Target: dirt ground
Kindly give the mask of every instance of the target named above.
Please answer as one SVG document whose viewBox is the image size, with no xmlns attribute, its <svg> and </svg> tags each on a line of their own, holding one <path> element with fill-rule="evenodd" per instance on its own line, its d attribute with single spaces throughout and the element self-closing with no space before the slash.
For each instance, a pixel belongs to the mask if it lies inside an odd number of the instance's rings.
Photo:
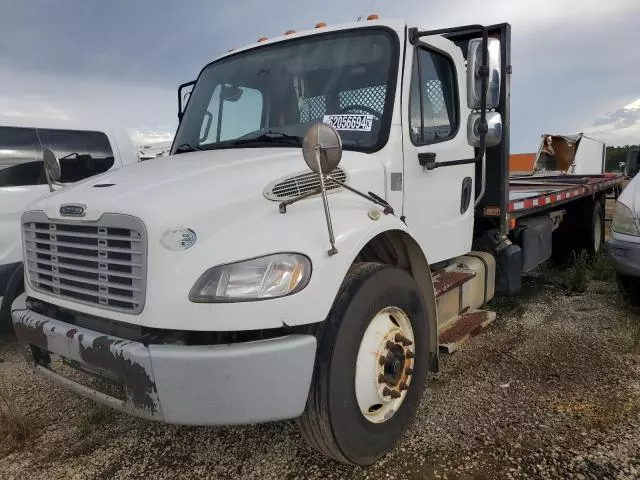
<svg viewBox="0 0 640 480">
<path fill-rule="evenodd" d="M 32 374 L 10 337 L 0 340 L 0 406 L 12 405 L 12 414 L 23 420 L 26 439 L 2 439 L 3 425 L 0 416 L 0 478 L 59 479 L 176 479 L 297 479 L 347 479 L 486 479 L 523 478 L 640 479 L 640 314 L 620 299 L 608 265 L 603 262 L 590 268 L 590 281 L 584 294 L 569 290 L 577 273 L 546 270 L 526 278 L 521 297 L 496 299 L 491 307 L 499 313 L 495 323 L 453 355 L 442 357 L 442 370 L 430 379 L 414 423 L 397 447 L 388 456 L 369 468 L 352 467 L 331 462 L 306 447 L 292 422 L 229 428 L 192 428 L 169 426 L 137 420 L 88 402 Z"/>
</svg>

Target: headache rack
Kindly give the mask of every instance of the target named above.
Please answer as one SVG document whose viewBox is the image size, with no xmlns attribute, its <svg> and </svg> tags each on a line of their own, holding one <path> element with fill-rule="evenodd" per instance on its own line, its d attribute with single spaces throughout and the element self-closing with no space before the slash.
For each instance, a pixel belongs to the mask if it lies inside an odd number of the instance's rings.
<svg viewBox="0 0 640 480">
<path fill-rule="evenodd" d="M 111 310 L 135 314 L 140 313 L 144 306 L 146 283 L 146 235 L 144 225 L 140 219 L 131 216 L 118 214 L 105 214 L 97 221 L 73 221 L 49 219 L 43 212 L 26 212 L 22 218 L 23 239 L 25 258 L 25 271 L 29 284 L 36 291 L 75 302 Z"/>
</svg>

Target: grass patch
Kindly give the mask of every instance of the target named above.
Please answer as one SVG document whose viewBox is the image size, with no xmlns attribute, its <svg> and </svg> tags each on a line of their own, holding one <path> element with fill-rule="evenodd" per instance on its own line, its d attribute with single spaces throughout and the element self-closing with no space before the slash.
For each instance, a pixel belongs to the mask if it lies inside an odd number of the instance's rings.
<svg viewBox="0 0 640 480">
<path fill-rule="evenodd" d="M 609 283 L 615 283 L 616 279 L 616 272 L 614 267 L 606 250 L 603 248 L 596 256 L 591 257 L 585 252 L 575 253 L 573 258 L 566 267 L 563 274 L 563 284 L 570 292 L 585 293 L 591 281 L 597 281 Z"/>
<path fill-rule="evenodd" d="M 0 377 L 0 450 L 11 451 L 19 448 L 25 444 L 35 431 L 35 426 L 31 419 L 17 405 L 15 397 L 8 389 L 4 380 Z"/>
<path fill-rule="evenodd" d="M 78 431 L 81 437 L 83 438 L 88 436 L 100 427 L 113 421 L 115 414 L 114 410 L 104 406 L 100 405 L 93 408 L 83 416 L 82 416 L 78 425 Z"/>
<path fill-rule="evenodd" d="M 106 427 L 114 422 L 116 412 L 112 409 L 101 405 L 97 405 L 92 408 L 85 414 L 80 419 L 77 426 L 78 440 L 71 447 L 69 454 L 72 457 L 77 457 L 91 453 L 108 439 L 110 434 Z"/>
</svg>

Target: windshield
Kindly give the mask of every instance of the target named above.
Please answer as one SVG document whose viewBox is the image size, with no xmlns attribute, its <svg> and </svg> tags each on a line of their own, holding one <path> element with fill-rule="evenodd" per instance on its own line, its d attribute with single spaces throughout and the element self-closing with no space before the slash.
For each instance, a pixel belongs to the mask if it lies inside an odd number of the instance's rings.
<svg viewBox="0 0 640 480">
<path fill-rule="evenodd" d="M 305 134 L 313 123 L 320 121 L 331 123 L 340 133 L 344 148 L 369 152 L 381 149 L 388 140 L 398 63 L 398 41 L 396 35 L 384 28 L 369 28 L 346 32 L 337 32 L 300 38 L 243 52 L 210 64 L 202 71 L 192 93 L 174 142 L 173 153 L 221 148 L 236 148 L 282 146 L 299 147 Z"/>
</svg>

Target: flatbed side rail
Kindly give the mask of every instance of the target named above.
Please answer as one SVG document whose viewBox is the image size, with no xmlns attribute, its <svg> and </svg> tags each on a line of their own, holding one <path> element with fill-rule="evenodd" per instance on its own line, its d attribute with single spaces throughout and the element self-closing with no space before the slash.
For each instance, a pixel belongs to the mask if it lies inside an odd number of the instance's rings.
<svg viewBox="0 0 640 480">
<path fill-rule="evenodd" d="M 540 195 L 509 201 L 508 206 L 508 212 L 517 216 L 522 216 L 532 209 L 538 210 L 549 205 L 556 205 L 569 202 L 579 198 L 588 196 L 603 191 L 610 189 L 621 183 L 625 179 L 621 176 L 607 176 L 600 180 L 596 180 L 592 178 L 590 182 L 557 192 L 546 192 Z"/>
</svg>

